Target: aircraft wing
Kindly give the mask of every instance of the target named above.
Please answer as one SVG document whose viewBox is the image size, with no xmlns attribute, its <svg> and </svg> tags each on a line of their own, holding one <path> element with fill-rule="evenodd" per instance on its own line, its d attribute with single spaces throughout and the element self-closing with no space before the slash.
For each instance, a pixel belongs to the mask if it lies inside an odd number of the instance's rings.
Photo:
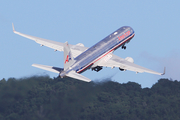
<svg viewBox="0 0 180 120">
<path fill-rule="evenodd" d="M 14 26 L 12 23 L 13 29 L 13 31 L 14 33 L 24 37 L 30 39 L 34 41 L 42 46 L 46 46 L 55 50 L 56 51 L 64 51 L 63 47 L 64 45 L 64 43 L 53 41 L 37 37 L 25 34 L 15 31 Z M 89 48 L 85 47 L 84 46 L 84 45 L 80 43 L 76 45 L 71 45 L 69 44 L 71 51 L 73 55 L 73 57 L 76 57 L 83 52 Z"/>
<path fill-rule="evenodd" d="M 36 64 L 31 65 L 34 67 L 35 67 L 46 70 L 51 72 L 58 73 L 62 72 L 62 71 L 65 69 L 51 66 Z M 75 72 L 76 71 L 71 71 L 67 74 L 66 75 L 66 76 L 76 79 L 81 80 L 86 82 L 90 82 L 91 80 L 88 78 L 87 78 L 84 76 Z"/>
<path fill-rule="evenodd" d="M 140 66 L 128 61 L 113 54 L 111 54 L 111 58 L 107 61 L 104 61 L 106 60 L 100 62 L 98 65 L 99 66 L 112 67 L 110 68 L 116 67 L 120 67 L 121 69 L 133 71 L 137 73 L 141 73 L 145 72 L 159 75 L 163 75 L 165 74 L 165 70 L 164 68 L 164 73 L 160 73 L 146 68 Z"/>
</svg>

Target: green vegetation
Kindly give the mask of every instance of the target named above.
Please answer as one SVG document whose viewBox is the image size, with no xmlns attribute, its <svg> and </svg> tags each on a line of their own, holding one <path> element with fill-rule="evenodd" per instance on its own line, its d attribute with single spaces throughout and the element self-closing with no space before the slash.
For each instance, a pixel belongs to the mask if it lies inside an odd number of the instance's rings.
<svg viewBox="0 0 180 120">
<path fill-rule="evenodd" d="M 92 82 L 88 83 L 68 78 L 63 79 L 57 78 L 52 79 L 47 76 L 42 76 L 38 77 L 34 77 L 18 79 L 10 78 L 8 80 L 2 79 L 0 82 L 0 120 L 82 120 L 148 120 L 176 120 L 180 119 L 180 82 L 176 81 L 171 81 L 167 79 L 162 79 L 160 80 L 150 88 L 146 88 L 142 89 L 140 85 L 131 81 L 126 84 L 121 84 L 116 82 L 110 81 L 96 83 Z"/>
</svg>

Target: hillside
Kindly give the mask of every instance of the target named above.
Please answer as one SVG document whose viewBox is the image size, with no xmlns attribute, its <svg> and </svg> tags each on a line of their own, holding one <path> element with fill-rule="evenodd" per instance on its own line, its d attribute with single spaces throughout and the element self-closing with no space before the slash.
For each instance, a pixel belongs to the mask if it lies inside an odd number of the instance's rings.
<svg viewBox="0 0 180 120">
<path fill-rule="evenodd" d="M 47 76 L 40 76 L 38 77 L 34 76 L 34 77 L 18 79 L 12 78 L 7 79 L 9 80 L 2 79 L 0 82 L 0 120 L 67 120 L 123 120 L 176 120 L 180 119 L 180 82 L 176 81 L 171 81 L 167 79 L 162 79 L 160 80 L 150 88 L 146 88 L 142 89 L 140 85 L 131 81 L 126 84 L 122 84 L 108 80 L 106 82 L 96 83 L 92 82 L 88 83 L 68 78 L 63 79 L 57 78 L 52 79 Z"/>
</svg>

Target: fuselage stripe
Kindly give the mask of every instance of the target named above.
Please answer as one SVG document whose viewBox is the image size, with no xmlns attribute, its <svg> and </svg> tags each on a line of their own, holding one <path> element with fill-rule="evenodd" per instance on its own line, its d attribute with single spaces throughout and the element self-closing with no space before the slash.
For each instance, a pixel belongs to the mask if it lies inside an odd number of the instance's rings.
<svg viewBox="0 0 180 120">
<path fill-rule="evenodd" d="M 113 51 L 120 46 L 129 40 L 134 37 L 135 34 L 134 33 L 129 37 L 125 39 L 125 40 L 121 42 L 117 45 L 115 46 L 111 49 L 96 59 L 90 63 L 80 70 L 77 71 L 77 73 L 80 73 L 84 71 L 85 70 L 94 63 L 96 62 L 108 54 Z"/>
</svg>

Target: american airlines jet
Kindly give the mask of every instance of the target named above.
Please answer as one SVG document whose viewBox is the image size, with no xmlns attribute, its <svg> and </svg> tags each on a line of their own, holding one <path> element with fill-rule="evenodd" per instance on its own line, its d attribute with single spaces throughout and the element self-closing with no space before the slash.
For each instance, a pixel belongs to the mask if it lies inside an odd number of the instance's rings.
<svg viewBox="0 0 180 120">
<path fill-rule="evenodd" d="M 112 33 L 91 47 L 89 48 L 80 43 L 76 45 L 72 45 L 67 42 L 63 43 L 49 40 L 32 36 L 28 35 L 15 31 L 14 26 L 12 23 L 13 27 L 13 31 L 14 33 L 19 35 L 30 39 L 33 40 L 38 43 L 42 46 L 46 46 L 51 48 L 55 50 L 56 51 L 64 51 L 64 68 L 60 68 L 56 67 L 37 64 L 32 64 L 32 66 L 53 72 L 58 73 L 61 78 L 65 77 L 69 77 L 88 82 L 92 81 L 90 79 L 85 77 L 80 74 L 81 73 L 89 69 L 91 69 L 97 72 L 101 70 L 104 67 L 110 67 L 112 68 L 117 67 L 122 71 L 131 70 L 129 71 L 134 71 L 137 73 L 141 73 L 145 72 L 159 75 L 163 75 L 165 74 L 165 70 L 164 68 L 164 73 L 155 72 L 155 71 L 142 67 L 138 65 L 134 64 L 134 60 L 130 57 L 128 57 L 124 59 L 117 56 L 112 53 L 118 48 L 121 47 L 122 49 L 126 49 L 126 48 L 125 44 L 129 43 L 132 38 L 133 38 L 135 34 L 133 29 L 131 27 L 125 26 L 122 27 Z"/>
</svg>

